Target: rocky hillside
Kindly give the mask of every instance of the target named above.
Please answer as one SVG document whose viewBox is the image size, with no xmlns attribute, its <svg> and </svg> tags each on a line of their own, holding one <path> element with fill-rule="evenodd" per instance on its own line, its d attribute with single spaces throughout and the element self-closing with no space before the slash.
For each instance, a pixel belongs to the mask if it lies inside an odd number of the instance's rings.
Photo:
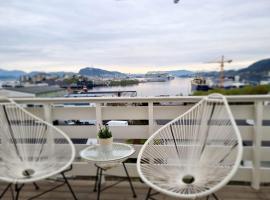
<svg viewBox="0 0 270 200">
<path fill-rule="evenodd" d="M 266 79 L 269 77 L 270 69 L 270 59 L 263 59 L 265 60 L 261 60 L 257 62 L 256 62 L 248 67 L 237 71 L 237 72 L 243 80 L 244 79 L 253 81 L 257 81 L 256 82 L 261 80 Z"/>
<path fill-rule="evenodd" d="M 84 68 L 79 71 L 80 76 L 81 75 L 93 77 L 98 77 L 113 78 L 117 78 L 126 77 L 126 74 L 120 72 L 114 71 L 109 71 L 97 68 L 93 68 L 87 67 L 88 68 Z"/>
</svg>

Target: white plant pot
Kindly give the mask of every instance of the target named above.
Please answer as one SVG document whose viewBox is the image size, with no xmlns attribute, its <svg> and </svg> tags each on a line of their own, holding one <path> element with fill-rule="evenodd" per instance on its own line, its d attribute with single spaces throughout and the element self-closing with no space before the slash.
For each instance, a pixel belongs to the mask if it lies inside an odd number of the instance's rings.
<svg viewBox="0 0 270 200">
<path fill-rule="evenodd" d="M 101 151 L 111 152 L 113 148 L 112 146 L 113 144 L 113 137 L 104 139 L 100 138 L 98 139 L 99 143 L 99 147 Z"/>
</svg>

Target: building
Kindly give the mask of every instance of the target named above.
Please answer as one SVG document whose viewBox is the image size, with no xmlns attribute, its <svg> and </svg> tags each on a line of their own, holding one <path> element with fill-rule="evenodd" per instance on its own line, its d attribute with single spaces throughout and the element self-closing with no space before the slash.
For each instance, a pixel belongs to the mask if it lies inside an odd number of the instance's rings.
<svg viewBox="0 0 270 200">
<path fill-rule="evenodd" d="M 9 91 L 18 92 L 20 93 L 34 95 L 34 97 L 57 97 L 64 96 L 66 92 L 65 89 L 61 88 L 58 86 L 31 86 L 29 87 L 17 87 L 19 88 L 13 87 L 5 88 L 5 90 Z"/>
<path fill-rule="evenodd" d="M 34 94 L 22 92 L 9 90 L 10 88 L 5 89 L 1 88 L 0 91 L 0 96 L 2 96 L 10 98 L 14 98 L 29 97 L 35 97 L 35 95 Z"/>
</svg>

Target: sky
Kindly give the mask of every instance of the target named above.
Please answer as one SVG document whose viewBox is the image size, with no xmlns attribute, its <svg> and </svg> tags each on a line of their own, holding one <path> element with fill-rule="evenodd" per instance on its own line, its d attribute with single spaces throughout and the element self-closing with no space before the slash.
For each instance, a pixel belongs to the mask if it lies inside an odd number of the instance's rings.
<svg viewBox="0 0 270 200">
<path fill-rule="evenodd" d="M 238 69 L 249 65 L 258 60 L 270 57 L 270 0 L 180 0 L 179 4 L 174 4 L 172 0 L 25 0 L 2 0 L 0 4 L 0 68 L 10 70 L 17 69 L 27 71 L 71 71 L 76 72 L 83 67 L 96 67 L 108 70 L 115 70 L 128 73 L 142 73 L 155 70 L 178 70 L 183 69 L 196 71 L 201 70 L 219 70 L 219 64 L 210 64 L 206 62 L 219 60 L 222 54 L 229 59 L 233 59 L 233 63 L 226 65 L 226 69 Z"/>
</svg>

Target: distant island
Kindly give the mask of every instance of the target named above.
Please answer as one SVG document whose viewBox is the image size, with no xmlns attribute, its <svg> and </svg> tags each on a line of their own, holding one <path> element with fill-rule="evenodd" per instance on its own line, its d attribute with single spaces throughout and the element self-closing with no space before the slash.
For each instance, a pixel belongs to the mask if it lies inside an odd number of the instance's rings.
<svg viewBox="0 0 270 200">
<path fill-rule="evenodd" d="M 87 68 L 84 68 L 79 70 L 79 74 L 82 75 L 91 77 L 95 77 L 112 78 L 125 78 L 128 76 L 125 74 L 120 72 L 114 71 L 109 71 L 97 68 L 85 67 Z"/>
</svg>

